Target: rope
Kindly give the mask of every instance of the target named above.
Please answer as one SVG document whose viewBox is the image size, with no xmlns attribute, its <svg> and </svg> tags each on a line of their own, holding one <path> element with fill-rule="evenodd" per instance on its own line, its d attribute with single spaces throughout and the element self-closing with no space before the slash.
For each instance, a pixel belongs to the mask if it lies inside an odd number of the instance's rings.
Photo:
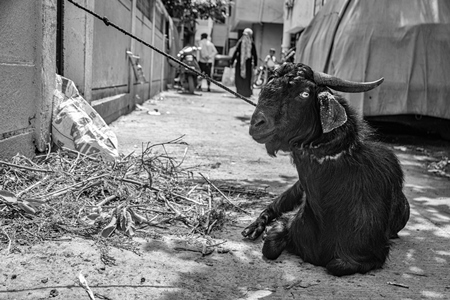
<svg viewBox="0 0 450 300">
<path fill-rule="evenodd" d="M 191 67 L 172 56 L 166 53 L 151 45 L 139 38 L 131 34 L 115 24 L 109 20 L 106 16 L 102 17 L 94 12 L 80 5 L 72 0 L 66 0 L 68 1 L 77 7 L 81 9 L 99 19 L 103 21 L 106 26 L 111 26 L 118 30 L 124 34 L 136 40 L 155 51 L 160 54 L 177 63 L 187 68 Z M 208 80 L 216 85 L 232 94 L 250 104 L 256 107 L 256 104 L 243 96 L 211 78 L 211 77 L 198 71 L 194 69 L 189 69 L 196 74 Z"/>
</svg>

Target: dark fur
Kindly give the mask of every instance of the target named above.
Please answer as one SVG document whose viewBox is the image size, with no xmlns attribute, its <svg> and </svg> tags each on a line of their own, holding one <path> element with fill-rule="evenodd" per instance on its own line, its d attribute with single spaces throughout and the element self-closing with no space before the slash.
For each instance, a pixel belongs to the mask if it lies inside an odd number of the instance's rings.
<svg viewBox="0 0 450 300">
<path fill-rule="evenodd" d="M 277 218 L 277 224 L 270 229 L 264 242 L 263 255 L 270 259 L 276 259 L 285 248 L 300 256 L 304 261 L 327 268 L 330 273 L 338 276 L 367 272 L 383 265 L 389 253 L 390 241 L 406 224 L 409 218 L 409 205 L 402 191 L 403 183 L 403 174 L 398 160 L 392 151 L 380 143 L 373 140 L 368 127 L 340 95 L 334 95 L 335 99 L 343 106 L 347 115 L 347 121 L 341 126 L 327 133 L 323 133 L 320 118 L 320 106 L 316 96 L 322 91 L 329 91 L 327 87 L 316 85 L 310 67 L 300 64 L 285 64 L 276 71 L 260 94 L 260 99 L 251 121 L 250 133 L 259 143 L 265 143 L 269 155 L 274 156 L 278 150 L 290 151 L 299 176 L 298 182 L 276 199 L 263 211 L 258 219 L 243 231 L 243 235 L 250 239 L 256 239 L 264 230 L 267 224 Z M 283 213 L 298 209 L 294 217 L 282 218 Z M 307 99 L 299 98 L 300 93 L 308 90 L 310 95 Z"/>
</svg>

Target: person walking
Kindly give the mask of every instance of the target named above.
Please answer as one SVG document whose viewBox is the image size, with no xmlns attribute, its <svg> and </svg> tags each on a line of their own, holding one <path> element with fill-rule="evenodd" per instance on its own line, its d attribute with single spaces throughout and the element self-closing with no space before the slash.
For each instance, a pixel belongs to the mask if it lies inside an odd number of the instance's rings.
<svg viewBox="0 0 450 300">
<path fill-rule="evenodd" d="M 201 33 L 201 39 L 199 43 L 200 50 L 199 55 L 199 65 L 202 72 L 211 77 L 212 65 L 214 61 L 214 58 L 218 52 L 216 48 L 212 42 L 208 40 L 208 33 Z M 211 81 L 207 80 L 207 91 L 210 92 L 210 82 Z M 199 90 L 201 90 L 201 86 L 203 81 L 203 77 L 199 82 Z"/>
<path fill-rule="evenodd" d="M 235 81 L 236 89 L 238 93 L 245 97 L 250 97 L 252 94 L 252 81 L 253 67 L 257 67 L 257 55 L 256 48 L 253 42 L 252 35 L 253 37 L 253 32 L 250 28 L 246 28 L 244 31 L 242 36 L 238 42 L 234 53 L 231 60 L 231 64 L 232 66 L 236 60 Z"/>
</svg>

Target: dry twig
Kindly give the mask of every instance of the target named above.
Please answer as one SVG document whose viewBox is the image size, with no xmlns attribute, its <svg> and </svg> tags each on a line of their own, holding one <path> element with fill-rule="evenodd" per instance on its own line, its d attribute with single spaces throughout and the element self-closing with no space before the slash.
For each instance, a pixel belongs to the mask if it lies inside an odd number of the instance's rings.
<svg viewBox="0 0 450 300">
<path fill-rule="evenodd" d="M 9 233 L 7 233 L 5 228 L 2 228 L 3 233 L 4 233 L 8 240 L 8 245 L 6 249 L 6 254 L 7 256 L 10 252 L 12 241 L 8 234 Z"/>
<path fill-rule="evenodd" d="M 31 171 L 42 172 L 46 173 L 53 172 L 52 170 L 48 170 L 36 168 L 29 167 L 6 162 L 4 161 L 0 161 L 0 164 L 12 167 L 19 169 L 21 169 Z"/>
<path fill-rule="evenodd" d="M 236 205 L 218 188 L 208 179 L 201 173 L 199 173 L 205 180 L 206 181 L 221 194 L 223 198 L 229 202 L 232 206 L 241 211 L 247 214 L 249 214 L 249 213 Z"/>
<path fill-rule="evenodd" d="M 391 285 L 400 287 L 409 289 L 409 286 L 402 284 L 394 282 L 387 282 L 388 285 Z"/>
</svg>

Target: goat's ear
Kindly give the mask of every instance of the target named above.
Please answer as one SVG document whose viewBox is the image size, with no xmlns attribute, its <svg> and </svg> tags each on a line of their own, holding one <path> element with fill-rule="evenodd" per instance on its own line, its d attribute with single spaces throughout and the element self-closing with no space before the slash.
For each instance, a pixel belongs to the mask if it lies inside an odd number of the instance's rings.
<svg viewBox="0 0 450 300">
<path fill-rule="evenodd" d="M 320 106 L 320 116 L 322 128 L 323 132 L 326 133 L 331 131 L 343 125 L 347 120 L 347 115 L 344 108 L 335 98 L 330 92 L 326 91 L 318 93 L 318 99 Z"/>
</svg>

